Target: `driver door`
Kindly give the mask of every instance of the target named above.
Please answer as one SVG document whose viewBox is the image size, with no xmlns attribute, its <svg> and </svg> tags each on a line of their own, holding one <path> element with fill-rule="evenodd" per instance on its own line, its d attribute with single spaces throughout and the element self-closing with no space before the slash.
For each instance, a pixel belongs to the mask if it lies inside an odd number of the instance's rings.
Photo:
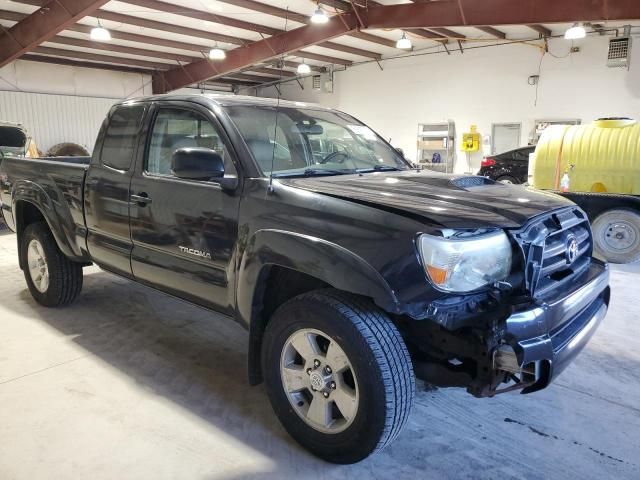
<svg viewBox="0 0 640 480">
<path fill-rule="evenodd" d="M 221 127 L 209 111 L 185 102 L 161 102 L 155 105 L 144 157 L 132 180 L 131 191 L 135 197 L 131 204 L 132 268 L 134 277 L 141 282 L 201 305 L 229 314 L 233 313 L 233 265 L 238 229 L 239 193 L 222 189 L 220 184 L 212 181 L 178 179 L 171 171 L 171 159 L 176 149 L 188 147 L 203 147 L 213 149 L 224 158 L 226 175 L 237 174 L 228 140 Z"/>
</svg>

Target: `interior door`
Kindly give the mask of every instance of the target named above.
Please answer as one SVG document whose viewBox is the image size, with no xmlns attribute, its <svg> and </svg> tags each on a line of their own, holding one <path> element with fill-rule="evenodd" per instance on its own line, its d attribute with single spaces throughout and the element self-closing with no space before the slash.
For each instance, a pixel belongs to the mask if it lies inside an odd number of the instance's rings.
<svg viewBox="0 0 640 480">
<path fill-rule="evenodd" d="M 238 231 L 239 194 L 222 189 L 218 182 L 179 179 L 171 173 L 172 154 L 179 148 L 192 147 L 203 147 L 216 150 L 225 160 L 225 175 L 237 175 L 227 138 L 212 114 L 191 104 L 165 102 L 154 106 L 154 118 L 144 156 L 132 180 L 131 229 L 133 243 L 132 270 L 136 279 L 167 292 L 228 314 L 233 313 L 234 301 L 232 284 L 234 268 L 233 261 Z"/>
<path fill-rule="evenodd" d="M 120 105 L 113 108 L 100 133 L 97 144 L 102 147 L 95 151 L 86 178 L 84 195 L 85 215 L 88 230 L 87 237 L 87 247 L 94 262 L 106 269 L 131 278 L 130 256 L 133 244 L 131 240 L 129 224 L 129 191 L 134 158 L 138 150 L 139 134 L 148 105 L 142 104 Z"/>
<path fill-rule="evenodd" d="M 493 124 L 492 129 L 493 146 L 492 151 L 493 154 L 498 154 L 512 150 L 519 147 L 521 142 L 521 123 L 503 123 L 501 124 Z"/>
</svg>

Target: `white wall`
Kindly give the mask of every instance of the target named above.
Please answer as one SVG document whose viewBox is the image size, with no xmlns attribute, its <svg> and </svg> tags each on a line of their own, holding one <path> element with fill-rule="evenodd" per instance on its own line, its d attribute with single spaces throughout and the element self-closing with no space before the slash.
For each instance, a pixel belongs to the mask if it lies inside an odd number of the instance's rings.
<svg viewBox="0 0 640 480">
<path fill-rule="evenodd" d="M 353 114 L 404 150 L 408 158 L 415 159 L 417 123 L 430 123 L 450 119 L 456 121 L 456 144 L 459 149 L 462 133 L 468 131 L 471 124 L 477 124 L 480 134 L 491 134 L 491 123 L 522 122 L 522 145 L 527 143 L 535 120 L 545 118 L 579 118 L 584 123 L 603 116 L 629 116 L 640 119 L 640 48 L 632 49 L 633 54 L 631 70 L 606 68 L 606 56 L 609 37 L 590 37 L 575 43 L 581 52 L 566 56 L 571 44 L 562 38 L 549 41 L 551 54 L 564 58 L 555 58 L 549 54 L 543 56 L 537 102 L 534 106 L 535 87 L 527 84 L 528 76 L 537 74 L 542 50 L 529 45 L 517 44 L 471 50 L 461 53 L 429 55 L 382 61 L 383 72 L 375 62 L 357 66 L 335 74 L 334 94 L 313 93 L 308 80 L 303 91 L 295 82 L 282 85 L 283 98 L 320 103 Z M 466 155 L 458 150 L 456 172 L 466 171 Z M 472 171 L 477 171 L 483 154 L 472 155 Z M 273 96 L 273 88 L 262 95 Z M 636 47 L 640 39 L 635 38 Z"/>
<path fill-rule="evenodd" d="M 151 94 L 150 76 L 146 75 L 39 63 L 26 61 L 16 61 L 0 70 L 0 120 L 24 124 L 43 153 L 56 143 L 69 142 L 81 144 L 91 151 L 100 126 L 111 105 L 120 99 Z"/>
</svg>

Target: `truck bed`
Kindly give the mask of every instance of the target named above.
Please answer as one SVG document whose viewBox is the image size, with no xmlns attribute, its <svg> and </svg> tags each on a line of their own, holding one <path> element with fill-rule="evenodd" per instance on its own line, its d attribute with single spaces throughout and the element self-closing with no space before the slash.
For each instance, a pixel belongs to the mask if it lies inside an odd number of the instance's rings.
<svg viewBox="0 0 640 480">
<path fill-rule="evenodd" d="M 52 159 L 4 158 L 0 163 L 0 199 L 3 216 L 8 227 L 15 231 L 16 226 L 11 207 L 14 201 L 14 196 L 26 199 L 33 199 L 35 204 L 45 206 L 52 214 L 48 219 L 55 219 L 50 227 L 55 236 L 67 240 L 61 244 L 74 245 L 74 251 L 66 252 L 72 257 L 82 257 L 82 250 L 86 247 L 81 240 L 85 237 L 86 230 L 84 221 L 83 200 L 84 179 L 89 166 L 89 157 L 57 157 Z"/>
</svg>

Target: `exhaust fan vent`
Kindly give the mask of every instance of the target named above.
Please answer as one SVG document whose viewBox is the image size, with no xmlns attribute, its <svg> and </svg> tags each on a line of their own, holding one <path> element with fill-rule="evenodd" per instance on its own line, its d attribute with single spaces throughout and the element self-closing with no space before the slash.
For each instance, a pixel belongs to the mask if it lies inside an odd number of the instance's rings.
<svg viewBox="0 0 640 480">
<path fill-rule="evenodd" d="M 314 75 L 312 78 L 312 88 L 315 90 L 321 90 L 321 75 Z"/>
<path fill-rule="evenodd" d="M 625 36 L 623 37 L 617 37 L 610 39 L 607 62 L 607 66 L 613 68 L 620 67 L 629 68 L 630 60 L 631 40 L 631 36 Z"/>
</svg>

